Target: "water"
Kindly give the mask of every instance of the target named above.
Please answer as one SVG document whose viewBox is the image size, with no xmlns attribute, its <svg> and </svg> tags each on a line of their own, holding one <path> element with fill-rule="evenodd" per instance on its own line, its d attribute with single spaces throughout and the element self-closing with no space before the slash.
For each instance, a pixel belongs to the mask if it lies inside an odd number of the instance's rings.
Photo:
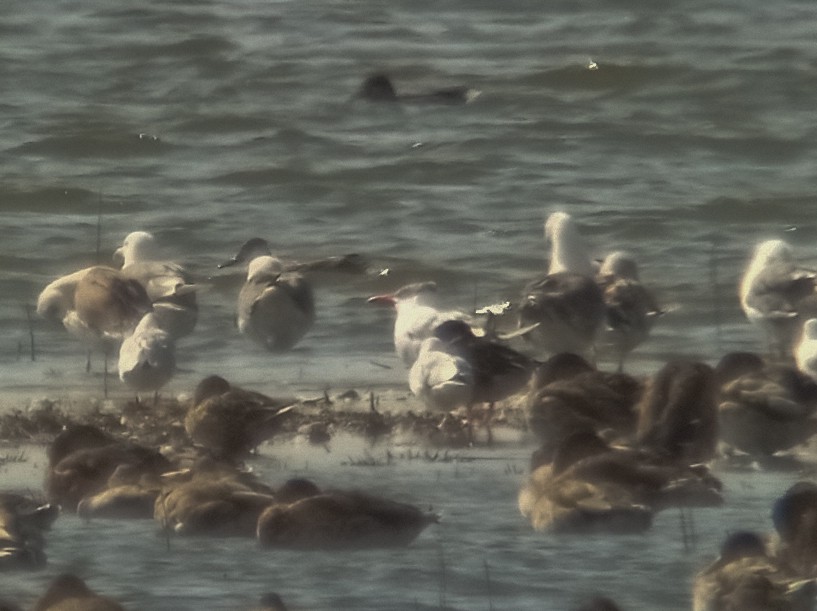
<svg viewBox="0 0 817 611">
<path fill-rule="evenodd" d="M 817 223 L 813 167 L 817 145 L 812 94 L 817 84 L 816 14 L 813 2 L 677 2 L 666 8 L 642 2 L 463 2 L 235 1 L 46 3 L 9 0 L 0 5 L 0 232 L 0 383 L 6 408 L 43 395 L 61 398 L 100 394 L 100 375 L 84 375 L 84 348 L 61 330 L 35 320 L 36 362 L 29 359 L 25 308 L 51 279 L 96 261 L 97 220 L 101 214 L 103 261 L 132 229 L 152 230 L 170 258 L 183 262 L 202 283 L 200 326 L 178 346 L 181 370 L 167 390 L 188 392 L 201 376 L 214 371 L 268 393 L 320 394 L 324 390 L 404 388 L 405 374 L 391 351 L 391 313 L 365 305 L 366 297 L 418 279 L 437 279 L 447 304 L 467 307 L 515 297 L 526 280 L 543 269 L 542 221 L 554 209 L 570 211 L 599 255 L 625 246 L 639 258 L 643 277 L 671 310 L 629 363 L 632 371 L 651 373 L 670 355 L 685 354 L 713 361 L 726 350 L 760 348 L 760 339 L 741 315 L 735 294 L 739 275 L 756 240 L 775 237 L 789 239 L 805 262 L 813 262 Z M 439 602 L 439 549 L 451 558 L 451 606 L 486 609 L 484 562 L 488 562 L 496 608 L 564 608 L 589 583 L 612 587 L 630 609 L 685 608 L 690 573 L 734 522 L 765 525 L 767 502 L 784 488 L 780 480 L 750 479 L 760 497 L 747 505 L 738 486 L 725 509 L 709 513 L 707 548 L 688 558 L 661 538 L 661 526 L 634 542 L 554 540 L 529 533 L 512 506 L 519 479 L 476 467 L 473 485 L 432 487 L 425 469 L 411 467 L 404 479 L 407 497 L 441 506 L 449 514 L 473 506 L 470 516 L 427 535 L 410 551 L 386 554 L 397 563 L 361 558 L 354 571 L 333 557 L 265 559 L 239 545 L 201 542 L 224 556 L 186 555 L 184 571 L 167 573 L 168 556 L 153 546 L 134 554 L 134 578 L 125 578 L 104 561 L 88 560 L 90 581 L 138 608 L 233 608 L 212 576 L 248 576 L 300 569 L 305 579 L 290 595 L 295 608 L 375 608 Z M 372 261 L 372 275 L 317 277 L 318 323 L 297 349 L 287 355 L 267 355 L 236 334 L 232 312 L 242 272 L 216 269 L 247 237 L 264 236 L 283 258 L 306 259 L 356 252 Z M 464 107 L 379 107 L 352 98 L 363 77 L 379 69 L 392 74 L 398 90 L 411 91 L 462 83 L 483 91 L 475 103 Z M 70 564 L 80 540 L 89 545 L 82 558 L 122 557 L 114 536 L 87 541 L 87 532 L 69 517 L 55 531 L 49 573 Z M 332 477 L 404 488 L 373 475 L 328 461 Z M 631 575 L 618 569 L 618 554 L 635 546 L 649 561 Z M 497 498 L 489 503 L 481 477 L 495 483 Z M 654 567 L 678 588 L 657 587 Z M 47 574 L 14 577 L 26 584 L 40 584 Z M 508 460 L 525 464 L 528 447 Z"/>
</svg>

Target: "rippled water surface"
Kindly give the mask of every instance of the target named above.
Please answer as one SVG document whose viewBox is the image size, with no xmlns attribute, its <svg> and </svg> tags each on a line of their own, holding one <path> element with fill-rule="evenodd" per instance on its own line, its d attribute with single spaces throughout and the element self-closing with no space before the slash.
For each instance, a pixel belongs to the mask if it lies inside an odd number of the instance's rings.
<svg viewBox="0 0 817 611">
<path fill-rule="evenodd" d="M 742 318 L 735 294 L 740 271 L 757 239 L 784 236 L 805 262 L 817 261 L 816 129 L 813 96 L 817 83 L 817 7 L 810 1 L 675 2 L 670 7 L 632 0 L 611 2 L 315 1 L 57 2 L 7 0 L 0 4 L 0 284 L 0 387 L 7 407 L 35 396 L 100 395 L 99 364 L 85 375 L 83 347 L 61 330 L 33 320 L 36 360 L 30 361 L 26 308 L 53 278 L 108 257 L 130 230 L 153 231 L 170 258 L 182 262 L 199 278 L 201 315 L 197 331 L 179 346 L 180 371 L 168 390 L 181 393 L 210 371 L 267 392 L 319 393 L 324 389 L 403 387 L 406 375 L 391 352 L 391 313 L 365 305 L 365 297 L 416 279 L 436 279 L 447 304 L 467 307 L 516 297 L 525 281 L 544 267 L 542 221 L 554 209 L 571 211 L 598 255 L 624 246 L 639 258 L 643 277 L 671 310 L 632 359 L 631 370 L 651 373 L 670 355 L 687 354 L 713 361 L 725 350 L 759 347 L 759 338 Z M 574 540 L 533 535 L 515 512 L 515 492 L 526 464 L 529 447 L 488 451 L 500 460 L 438 465 L 411 462 L 375 471 L 344 466 L 338 453 L 310 466 L 312 475 L 367 486 L 441 508 L 447 519 L 407 551 L 329 555 L 260 554 L 245 542 L 198 541 L 165 547 L 148 524 L 85 525 L 70 517 L 60 520 L 50 542 L 51 564 L 43 574 L 14 576 L 16 591 L 32 594 L 54 571 L 78 565 L 93 583 L 136 609 L 237 608 L 270 586 L 287 594 L 294 608 L 436 608 L 443 601 L 456 608 L 559 609 L 570 605 L 576 592 L 596 587 L 616 593 L 627 609 L 686 609 L 689 578 L 727 529 L 742 525 L 766 527 L 769 500 L 785 488 L 786 476 L 728 475 L 729 499 L 725 509 L 700 512 L 701 548 L 692 556 L 679 549 L 677 514 L 663 513 L 651 534 L 631 539 Z M 316 276 L 319 322 L 298 348 L 286 355 L 268 355 L 237 335 L 232 319 L 242 270 L 216 270 L 247 237 L 265 237 L 279 256 L 300 260 L 356 252 L 371 260 L 372 274 Z M 463 83 L 482 92 L 469 106 L 378 106 L 353 97 L 363 77 L 385 71 L 405 93 Z"/>
</svg>

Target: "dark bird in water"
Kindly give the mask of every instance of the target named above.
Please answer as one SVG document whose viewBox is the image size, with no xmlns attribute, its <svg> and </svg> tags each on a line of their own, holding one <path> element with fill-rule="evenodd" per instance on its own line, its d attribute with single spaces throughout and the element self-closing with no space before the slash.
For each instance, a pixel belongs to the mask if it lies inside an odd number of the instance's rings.
<svg viewBox="0 0 817 611">
<path fill-rule="evenodd" d="M 375 102 L 395 103 L 400 102 L 419 104 L 440 104 L 453 105 L 469 103 L 479 95 L 479 91 L 463 86 L 454 86 L 422 92 L 398 94 L 390 79 L 387 75 L 380 73 L 367 77 L 358 91 L 358 97 Z"/>
</svg>

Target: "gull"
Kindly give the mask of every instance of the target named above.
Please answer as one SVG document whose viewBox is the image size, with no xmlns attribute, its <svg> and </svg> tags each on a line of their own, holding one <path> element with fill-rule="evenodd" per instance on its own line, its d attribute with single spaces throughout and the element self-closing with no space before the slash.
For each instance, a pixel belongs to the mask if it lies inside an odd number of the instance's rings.
<svg viewBox="0 0 817 611">
<path fill-rule="evenodd" d="M 137 392 L 137 399 L 139 392 L 154 392 L 154 404 L 158 396 L 158 390 L 172 378 L 176 368 L 175 348 L 172 336 L 161 327 L 155 313 L 150 311 L 141 320 L 132 334 L 123 341 L 120 348 L 118 367 L 120 379 L 128 386 Z"/>
<path fill-rule="evenodd" d="M 396 353 L 407 368 L 411 368 L 418 357 L 423 341 L 432 336 L 435 329 L 442 323 L 448 320 L 467 320 L 468 314 L 457 310 L 442 310 L 437 307 L 437 286 L 435 282 L 429 281 L 409 284 L 402 287 L 393 293 L 376 295 L 369 298 L 368 303 L 380 304 L 394 307 L 396 314 L 394 329 L 394 342 Z"/>
<path fill-rule="evenodd" d="M 808 298 L 814 296 L 815 280 L 815 272 L 797 267 L 790 245 L 781 240 L 768 240 L 756 245 L 753 257 L 742 278 L 739 293 L 741 306 L 748 320 L 760 328 L 765 336 L 771 353 L 784 358 L 788 358 L 800 324 L 800 308 Z"/>
<path fill-rule="evenodd" d="M 595 269 L 582 239 L 570 215 L 563 212 L 557 212 L 550 215 L 545 224 L 545 239 L 551 246 L 550 266 L 547 274 L 530 282 L 523 290 L 523 295 L 518 305 L 518 323 L 520 328 L 530 325 L 536 325 L 525 337 L 551 353 L 570 352 L 585 354 L 592 350 L 606 313 L 602 292 L 595 280 Z"/>
<path fill-rule="evenodd" d="M 817 318 L 809 318 L 803 325 L 802 334 L 794 353 L 797 368 L 813 380 L 817 381 Z"/>
<path fill-rule="evenodd" d="M 488 403 L 490 409 L 495 402 L 502 400 L 522 390 L 527 384 L 538 362 L 492 340 L 475 336 L 469 324 L 462 320 L 447 320 L 436 327 L 433 336 L 423 341 L 420 354 L 410 370 L 409 383 L 412 392 L 423 400 L 429 408 L 448 411 L 460 406 L 466 407 L 469 418 L 469 432 L 471 432 L 472 411 L 475 404 Z M 489 443 L 492 437 L 488 428 Z"/>
<path fill-rule="evenodd" d="M 65 329 L 91 347 L 101 349 L 105 356 L 105 370 L 103 376 L 103 385 L 107 396 L 107 357 L 111 350 L 115 349 L 125 337 L 131 334 L 144 314 L 152 310 L 152 305 L 143 286 L 137 281 L 123 275 L 121 271 L 106 266 L 94 266 L 79 270 L 55 280 L 45 287 L 38 297 L 37 306 L 38 315 L 48 320 L 61 322 Z M 85 368 L 90 371 L 90 350 Z"/>
<path fill-rule="evenodd" d="M 278 258 L 271 256 L 267 242 L 260 238 L 253 238 L 245 243 L 234 257 L 218 267 L 221 268 L 244 262 L 248 263 L 247 278 L 239 293 L 237 308 L 237 323 L 239 331 L 270 351 L 285 351 L 296 345 L 315 323 L 315 306 L 312 288 L 303 275 L 295 271 L 287 271 L 284 265 Z"/>
<path fill-rule="evenodd" d="M 622 251 L 616 251 L 606 256 L 596 276 L 597 281 L 603 293 L 603 297 L 606 308 L 606 323 L 603 333 L 604 342 L 611 347 L 618 361 L 618 370 L 622 371 L 625 358 L 635 348 L 646 340 L 656 319 L 664 313 L 658 306 L 654 296 L 640 281 L 636 262 L 629 254 Z"/>
<path fill-rule="evenodd" d="M 128 234 L 121 245 L 114 253 L 114 258 L 122 259 L 122 271 L 127 277 L 135 279 L 144 286 L 154 308 L 159 325 L 176 339 L 191 334 L 197 321 L 198 311 L 196 296 L 196 285 L 191 283 L 190 277 L 181 265 L 172 262 L 160 260 L 157 255 L 157 247 L 155 238 L 150 232 L 136 231 Z"/>
</svg>

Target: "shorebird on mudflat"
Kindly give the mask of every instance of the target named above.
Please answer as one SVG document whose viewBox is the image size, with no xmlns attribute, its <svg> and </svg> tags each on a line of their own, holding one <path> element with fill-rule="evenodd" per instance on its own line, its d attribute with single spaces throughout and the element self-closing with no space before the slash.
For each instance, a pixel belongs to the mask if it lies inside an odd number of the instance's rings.
<svg viewBox="0 0 817 611">
<path fill-rule="evenodd" d="M 135 279 L 143 285 L 154 307 L 158 324 L 175 339 L 188 335 L 192 332 L 197 321 L 198 313 L 196 294 L 197 288 L 184 268 L 180 264 L 160 259 L 155 237 L 150 232 L 136 231 L 125 236 L 122 246 L 114 252 L 114 257 L 122 260 L 122 271 L 125 276 Z"/>
<path fill-rule="evenodd" d="M 741 306 L 748 320 L 762 330 L 770 353 L 777 358 L 790 359 L 793 344 L 801 327 L 804 312 L 814 312 L 816 272 L 802 268 L 796 263 L 791 246 L 782 240 L 768 240 L 756 245 L 753 257 L 744 274 L 740 285 L 739 294 Z"/>
<path fill-rule="evenodd" d="M 537 326 L 524 336 L 550 353 L 569 352 L 586 355 L 594 351 L 594 347 L 606 313 L 602 291 L 595 281 L 595 270 L 589 254 L 571 216 L 563 212 L 557 212 L 550 215 L 545 224 L 545 241 L 551 245 L 550 265 L 547 274 L 530 282 L 523 290 L 522 297 L 518 304 L 518 327 Z"/>
<path fill-rule="evenodd" d="M 244 262 L 248 263 L 246 280 L 239 293 L 237 305 L 237 325 L 240 332 L 270 351 L 284 351 L 293 348 L 313 326 L 316 314 L 312 287 L 301 273 L 286 270 L 284 264 L 276 257 L 271 256 L 267 242 L 259 237 L 247 241 L 235 256 L 218 267 L 221 268 Z"/>
</svg>

